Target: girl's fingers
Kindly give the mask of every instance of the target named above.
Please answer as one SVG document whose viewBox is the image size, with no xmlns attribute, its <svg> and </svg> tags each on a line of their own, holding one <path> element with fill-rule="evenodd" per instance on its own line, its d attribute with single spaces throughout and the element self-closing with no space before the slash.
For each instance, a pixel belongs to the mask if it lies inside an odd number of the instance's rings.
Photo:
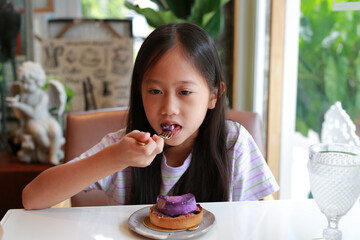
<svg viewBox="0 0 360 240">
<path fill-rule="evenodd" d="M 155 142 L 156 143 L 156 147 L 155 150 L 156 154 L 158 154 L 162 152 L 164 147 L 164 139 L 160 137 L 157 135 L 153 135 L 152 138 Z"/>
<path fill-rule="evenodd" d="M 136 130 L 133 131 L 128 134 L 128 137 L 130 137 L 134 139 L 137 144 L 142 145 L 147 145 L 145 144 L 149 141 L 150 135 L 151 134 L 147 132 L 143 132 Z"/>
<path fill-rule="evenodd" d="M 129 166 L 138 167 L 145 167 L 151 164 L 157 154 L 162 153 L 164 145 L 164 140 L 158 136 L 154 135 L 150 138 L 150 133 L 142 132 L 135 130 L 126 135 L 121 142 L 119 142 L 120 147 L 116 148 L 118 153 L 123 157 L 125 165 Z M 126 153 L 126 156 L 122 155 Z"/>
<path fill-rule="evenodd" d="M 146 156 L 155 155 L 160 153 L 163 151 L 164 143 L 164 139 L 154 134 L 151 138 L 150 133 L 146 132 L 142 132 L 137 130 L 134 130 L 126 136 L 132 139 L 137 146 L 146 147 L 142 149 L 143 154 L 148 155 Z"/>
</svg>

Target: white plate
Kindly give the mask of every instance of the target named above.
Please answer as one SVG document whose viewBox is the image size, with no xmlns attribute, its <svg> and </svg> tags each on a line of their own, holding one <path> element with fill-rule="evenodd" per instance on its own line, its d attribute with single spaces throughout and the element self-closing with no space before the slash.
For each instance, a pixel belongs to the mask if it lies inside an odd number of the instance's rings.
<svg viewBox="0 0 360 240">
<path fill-rule="evenodd" d="M 143 236 L 154 239 L 187 239 L 195 237 L 203 234 L 209 231 L 213 225 L 215 221 L 215 215 L 203 208 L 203 219 L 199 226 L 196 230 L 190 230 L 192 231 L 187 230 L 179 231 L 167 231 L 165 232 L 151 229 L 145 226 L 143 222 L 145 218 L 149 213 L 150 207 L 145 207 L 135 212 L 129 217 L 128 222 L 128 227 L 133 231 Z"/>
</svg>

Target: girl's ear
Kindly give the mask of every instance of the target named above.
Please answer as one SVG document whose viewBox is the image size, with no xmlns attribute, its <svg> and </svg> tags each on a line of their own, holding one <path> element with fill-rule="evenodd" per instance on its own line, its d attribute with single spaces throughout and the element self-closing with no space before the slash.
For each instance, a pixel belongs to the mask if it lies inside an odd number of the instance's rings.
<svg viewBox="0 0 360 240">
<path fill-rule="evenodd" d="M 217 89 L 211 93 L 208 106 L 209 109 L 214 109 L 216 105 L 218 94 L 218 89 Z M 220 95 L 223 95 L 226 89 L 225 83 L 223 82 L 221 82 L 220 85 L 220 91 L 221 91 Z"/>
<path fill-rule="evenodd" d="M 214 109 L 216 105 L 217 99 L 217 91 L 217 90 L 210 93 L 210 97 L 208 107 L 208 109 Z"/>
</svg>

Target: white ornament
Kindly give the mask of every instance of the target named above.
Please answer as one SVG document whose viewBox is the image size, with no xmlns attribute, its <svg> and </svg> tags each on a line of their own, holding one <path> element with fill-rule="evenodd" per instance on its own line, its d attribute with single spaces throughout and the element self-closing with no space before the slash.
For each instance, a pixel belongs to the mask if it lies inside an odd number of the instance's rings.
<svg viewBox="0 0 360 240">
<path fill-rule="evenodd" d="M 33 162 L 37 161 L 43 163 L 49 163 L 57 165 L 64 156 L 63 150 L 61 148 L 65 141 L 61 127 L 57 120 L 50 114 L 49 110 L 53 108 L 57 108 L 57 117 L 61 117 L 64 111 L 66 100 L 66 93 L 64 87 L 60 82 L 53 80 L 49 80 L 49 89 L 43 90 L 46 80 L 46 75 L 41 65 L 35 62 L 27 61 L 20 65 L 17 72 L 19 81 L 13 83 L 10 87 L 9 92 L 10 97 L 7 98 L 8 106 L 12 108 L 16 116 L 20 121 L 20 129 L 17 130 L 14 142 L 21 144 L 21 148 L 17 154 L 20 161 L 25 162 Z"/>
<path fill-rule="evenodd" d="M 352 120 L 351 120 L 349 116 L 343 108 L 340 102 L 336 102 L 335 104 L 330 107 L 330 108 L 325 114 L 321 132 L 321 142 L 326 143 L 343 143 L 353 145 L 360 146 L 360 139 L 356 132 L 356 127 Z"/>
</svg>

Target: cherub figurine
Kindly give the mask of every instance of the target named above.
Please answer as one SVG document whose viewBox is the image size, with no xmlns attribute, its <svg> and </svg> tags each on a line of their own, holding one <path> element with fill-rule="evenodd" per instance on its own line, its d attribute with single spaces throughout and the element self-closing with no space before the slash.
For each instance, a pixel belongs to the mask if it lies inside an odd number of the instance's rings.
<svg viewBox="0 0 360 240">
<path fill-rule="evenodd" d="M 19 81 L 12 84 L 10 88 L 10 97 L 7 98 L 8 106 L 12 108 L 16 116 L 20 121 L 20 129 L 17 130 L 14 142 L 21 144 L 21 148 L 17 154 L 20 161 L 25 162 L 38 161 L 42 163 L 50 163 L 55 165 L 59 164 L 64 155 L 63 151 L 61 148 L 65 141 L 60 125 L 56 119 L 48 111 L 54 107 L 58 109 L 57 114 L 59 118 L 64 111 L 66 100 L 66 95 L 63 84 L 53 79 L 49 81 L 49 89 L 46 91 L 42 89 L 46 82 L 46 75 L 41 65 L 34 62 L 28 61 L 21 64 L 18 68 L 17 73 Z"/>
</svg>

